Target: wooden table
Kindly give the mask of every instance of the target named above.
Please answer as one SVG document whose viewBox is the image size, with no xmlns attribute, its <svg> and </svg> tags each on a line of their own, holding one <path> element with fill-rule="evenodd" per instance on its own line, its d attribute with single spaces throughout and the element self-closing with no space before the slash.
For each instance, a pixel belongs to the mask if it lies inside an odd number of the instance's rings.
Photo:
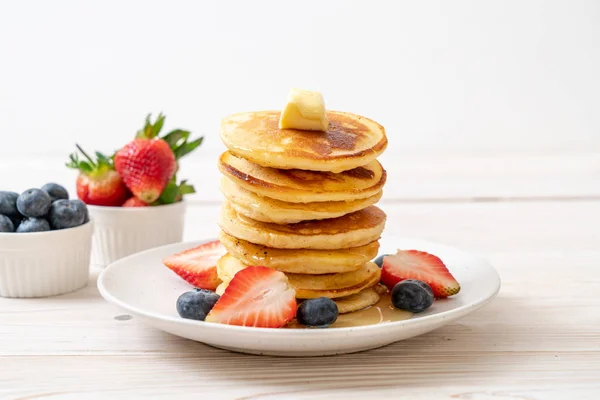
<svg viewBox="0 0 600 400">
<path fill-rule="evenodd" d="M 373 351 L 333 357 L 295 359 L 241 355 L 220 350 L 151 329 L 103 301 L 94 284 L 99 271 L 94 270 L 88 287 L 75 293 L 48 299 L 0 299 L 0 398 L 7 399 L 139 398 L 144 397 L 221 399 L 462 399 L 479 400 L 600 399 L 600 159 L 596 153 L 567 155 L 519 155 L 508 157 L 407 157 L 397 162 L 386 161 L 390 176 L 382 206 L 388 214 L 386 234 L 407 236 L 444 242 L 484 256 L 497 268 L 503 281 L 501 293 L 491 304 L 458 322 L 428 334 Z M 218 204 L 215 175 L 211 175 L 203 187 L 216 187 L 191 201 L 185 237 L 189 240 L 215 235 Z"/>
</svg>

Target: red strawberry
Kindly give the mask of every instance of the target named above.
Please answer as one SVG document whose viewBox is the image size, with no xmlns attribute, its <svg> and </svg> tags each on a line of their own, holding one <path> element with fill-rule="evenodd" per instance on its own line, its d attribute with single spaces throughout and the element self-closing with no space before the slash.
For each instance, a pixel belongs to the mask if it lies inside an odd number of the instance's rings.
<svg viewBox="0 0 600 400">
<path fill-rule="evenodd" d="M 279 328 L 284 326 L 294 318 L 296 311 L 296 305 L 295 290 L 289 285 L 287 277 L 281 272 L 267 267 L 255 266 L 257 267 L 247 267 L 236 274 L 227 287 L 225 291 L 206 318 L 206 321 L 233 325 L 272 328 Z"/>
<path fill-rule="evenodd" d="M 209 242 L 168 257 L 163 260 L 164 264 L 182 278 L 195 287 L 214 291 L 221 282 L 217 274 L 216 263 L 227 251 L 218 240 L 217 241 Z"/>
<path fill-rule="evenodd" d="M 90 205 L 107 206 L 120 206 L 131 194 L 123 182 L 119 175 L 114 169 L 112 160 L 100 153 L 96 153 L 97 159 L 95 162 L 78 144 L 77 147 L 87 160 L 80 160 L 78 154 L 74 153 L 70 155 L 71 162 L 67 164 L 68 167 L 80 170 L 76 183 L 77 196 L 85 203 Z"/>
<path fill-rule="evenodd" d="M 135 139 L 116 153 L 115 158 L 115 166 L 127 186 L 136 197 L 147 203 L 151 203 L 157 200 L 172 177 L 175 173 L 176 165 L 175 155 L 167 143 L 161 139 Z"/>
<path fill-rule="evenodd" d="M 134 196 L 125 201 L 122 205 L 122 207 L 146 207 L 150 205 L 140 200 L 136 197 Z"/>
<path fill-rule="evenodd" d="M 399 282 L 408 279 L 415 279 L 425 282 L 430 285 L 436 298 L 442 298 L 454 295 L 460 291 L 460 285 L 448 270 L 440 258 L 425 252 L 414 250 L 400 250 L 394 255 L 385 256 L 383 262 L 381 280 L 390 290 Z"/>
<path fill-rule="evenodd" d="M 115 154 L 115 166 L 127 186 L 136 197 L 147 203 L 153 203 L 159 198 L 176 173 L 178 167 L 177 160 L 192 151 L 200 145 L 202 137 L 191 142 L 187 142 L 190 132 L 179 130 L 172 131 L 163 137 L 159 137 L 165 118 L 161 113 L 154 124 L 150 122 L 150 115 L 147 116 L 144 128 L 137 133 L 136 139 L 126 145 Z"/>
</svg>

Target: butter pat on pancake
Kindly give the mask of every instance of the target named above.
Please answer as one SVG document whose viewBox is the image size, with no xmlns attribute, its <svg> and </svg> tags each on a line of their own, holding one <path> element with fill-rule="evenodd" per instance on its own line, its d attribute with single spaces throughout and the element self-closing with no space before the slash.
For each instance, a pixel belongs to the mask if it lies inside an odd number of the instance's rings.
<svg viewBox="0 0 600 400">
<path fill-rule="evenodd" d="M 218 234 L 220 241 L 229 253 L 247 265 L 259 265 L 273 268 L 286 273 L 311 274 L 324 274 L 349 272 L 358 270 L 367 262 L 375 258 L 379 248 L 379 243 L 375 241 L 363 246 L 346 249 L 332 250 L 286 249 L 277 249 L 256 244 L 234 237 L 222 231 Z"/>
<path fill-rule="evenodd" d="M 318 92 L 298 89 L 294 88 L 290 92 L 285 106 L 280 115 L 279 124 L 279 129 L 297 129 L 306 130 L 327 131 L 329 123 L 325 109 L 325 103 L 322 94 Z"/>
<path fill-rule="evenodd" d="M 333 250 L 362 246 L 372 242 L 378 240 L 385 226 L 385 213 L 375 206 L 370 206 L 362 210 L 333 219 L 299 222 L 301 223 L 281 225 L 256 221 L 239 214 L 225 201 L 223 205 L 219 221 L 221 229 L 230 235 L 249 242 L 279 249 L 300 249 Z"/>
<path fill-rule="evenodd" d="M 304 203 L 334 201 L 352 201 L 371 197 L 381 192 L 386 180 L 386 173 L 379 162 L 375 160 L 357 168 L 339 173 L 309 171 L 292 169 L 286 170 L 264 167 L 237 156 L 230 152 L 225 152 L 220 157 L 218 166 L 221 173 L 243 188 L 259 195 L 286 202 L 297 203 Z"/>
<path fill-rule="evenodd" d="M 223 177 L 221 183 L 221 191 L 230 202 L 235 211 L 250 218 L 260 221 L 281 224 L 295 223 L 307 220 L 314 220 L 336 218 L 365 208 L 378 202 L 382 195 L 382 191 L 368 198 L 351 201 L 334 201 L 303 203 L 293 203 L 285 202 L 258 195 L 241 187 L 228 178 Z"/>
<path fill-rule="evenodd" d="M 387 148 L 387 140 L 385 129 L 373 120 L 354 114 L 327 110 L 326 115 L 329 122 L 328 129 L 324 132 L 290 129 L 279 129 L 280 111 L 260 111 L 258 112 L 246 112 L 230 115 L 222 120 L 220 135 L 223 142 L 232 152 L 257 164 L 271 168 L 340 172 L 364 165 L 376 159 Z"/>
</svg>

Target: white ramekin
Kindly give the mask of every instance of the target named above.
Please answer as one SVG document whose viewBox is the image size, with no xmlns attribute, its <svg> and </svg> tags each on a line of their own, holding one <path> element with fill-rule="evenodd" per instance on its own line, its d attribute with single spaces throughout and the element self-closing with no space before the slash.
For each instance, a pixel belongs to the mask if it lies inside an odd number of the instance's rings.
<svg viewBox="0 0 600 400">
<path fill-rule="evenodd" d="M 92 251 L 92 265 L 103 267 L 121 258 L 153 247 L 180 242 L 183 236 L 185 211 L 186 207 L 185 200 L 174 204 L 149 207 L 131 207 L 133 208 L 88 206 L 90 216 L 95 222 Z"/>
<path fill-rule="evenodd" d="M 79 227 L 55 231 L 32 233 L 0 233 L 0 297 L 45 297 L 72 292 L 85 286 L 89 278 L 91 243 L 93 228 L 93 223 L 89 222 Z"/>
</svg>

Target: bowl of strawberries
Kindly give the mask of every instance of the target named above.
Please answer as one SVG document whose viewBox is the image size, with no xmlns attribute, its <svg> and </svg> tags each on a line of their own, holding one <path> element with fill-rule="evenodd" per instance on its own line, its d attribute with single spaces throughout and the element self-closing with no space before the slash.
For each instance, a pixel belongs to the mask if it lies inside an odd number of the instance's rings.
<svg viewBox="0 0 600 400">
<path fill-rule="evenodd" d="M 77 195 L 88 206 L 90 217 L 94 222 L 94 230 L 92 250 L 92 265 L 103 267 L 123 257 L 158 246 L 182 241 L 186 203 L 183 197 L 196 191 L 186 180 L 178 181 L 179 161 L 198 147 L 202 141 L 202 137 L 191 140 L 189 130 L 175 129 L 161 136 L 161 131 L 166 117 L 160 114 L 154 122 L 147 116 L 144 127 L 138 131 L 134 139 L 110 156 L 97 152 L 91 155 L 77 145 L 78 152 L 71 154 L 67 166 L 79 172 L 76 183 Z"/>
</svg>

